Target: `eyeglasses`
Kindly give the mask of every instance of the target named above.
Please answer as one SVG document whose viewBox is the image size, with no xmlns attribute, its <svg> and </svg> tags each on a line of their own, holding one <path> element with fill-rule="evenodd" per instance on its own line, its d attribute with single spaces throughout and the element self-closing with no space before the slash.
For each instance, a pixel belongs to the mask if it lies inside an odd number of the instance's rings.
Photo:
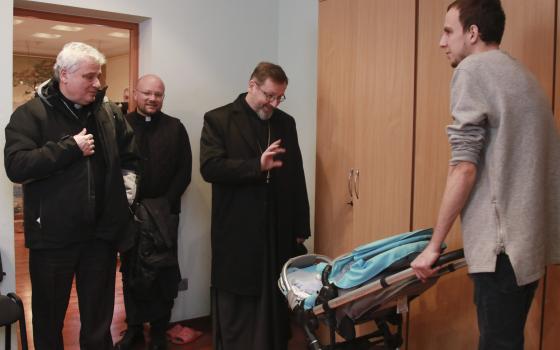
<svg viewBox="0 0 560 350">
<path fill-rule="evenodd" d="M 148 97 L 152 96 L 156 99 L 162 99 L 164 98 L 164 94 L 160 92 L 146 91 L 142 91 L 137 89 L 135 90 L 143 95 L 143 96 Z"/>
<path fill-rule="evenodd" d="M 278 103 L 284 102 L 286 100 L 286 96 L 285 95 L 277 96 L 271 95 L 267 93 L 261 88 L 259 84 L 255 83 L 255 84 L 258 88 L 263 94 L 268 103 L 275 101 Z"/>
</svg>

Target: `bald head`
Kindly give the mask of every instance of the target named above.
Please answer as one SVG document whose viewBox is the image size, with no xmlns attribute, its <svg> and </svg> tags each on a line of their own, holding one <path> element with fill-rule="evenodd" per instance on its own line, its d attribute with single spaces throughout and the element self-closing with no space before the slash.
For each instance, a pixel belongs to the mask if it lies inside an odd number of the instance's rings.
<svg viewBox="0 0 560 350">
<path fill-rule="evenodd" d="M 163 81 L 157 75 L 149 74 L 141 77 L 138 81 L 133 96 L 136 103 L 138 112 L 145 115 L 150 116 L 159 112 L 162 108 L 165 91 L 165 87 Z"/>
</svg>

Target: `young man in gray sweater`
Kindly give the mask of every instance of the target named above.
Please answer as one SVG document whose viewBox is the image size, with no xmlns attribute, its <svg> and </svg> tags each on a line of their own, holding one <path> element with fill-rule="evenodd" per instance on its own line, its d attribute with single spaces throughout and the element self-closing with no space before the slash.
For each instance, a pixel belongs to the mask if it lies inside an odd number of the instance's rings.
<svg viewBox="0 0 560 350">
<path fill-rule="evenodd" d="M 479 349 L 523 349 L 525 321 L 539 280 L 543 275 L 547 264 L 560 263 L 560 138 L 556 129 L 549 102 L 536 79 L 521 64 L 499 49 L 505 25 L 505 15 L 499 0 L 458 0 L 449 5 L 440 44 L 455 69 L 451 86 L 451 108 L 453 123 L 447 130 L 452 153 L 446 186 L 432 240 L 425 250 L 411 265 L 420 279 L 425 280 L 438 270 L 431 267 L 440 254 L 440 247 L 457 216 L 461 213 L 465 256 L 474 285 L 480 335 Z"/>
</svg>

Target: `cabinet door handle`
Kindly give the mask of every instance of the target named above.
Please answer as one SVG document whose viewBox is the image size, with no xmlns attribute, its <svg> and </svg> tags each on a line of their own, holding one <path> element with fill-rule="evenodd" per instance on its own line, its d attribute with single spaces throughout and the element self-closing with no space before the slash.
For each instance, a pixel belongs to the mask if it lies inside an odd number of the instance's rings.
<svg viewBox="0 0 560 350">
<path fill-rule="evenodd" d="M 355 170 L 354 181 L 354 190 L 356 198 L 357 199 L 359 199 L 359 169 L 357 169 Z"/>
<path fill-rule="evenodd" d="M 345 203 L 351 206 L 353 206 L 353 199 L 352 184 L 352 180 L 354 172 L 354 170 L 355 169 L 351 168 L 348 174 L 347 185 L 349 197 L 349 200 Z"/>
</svg>

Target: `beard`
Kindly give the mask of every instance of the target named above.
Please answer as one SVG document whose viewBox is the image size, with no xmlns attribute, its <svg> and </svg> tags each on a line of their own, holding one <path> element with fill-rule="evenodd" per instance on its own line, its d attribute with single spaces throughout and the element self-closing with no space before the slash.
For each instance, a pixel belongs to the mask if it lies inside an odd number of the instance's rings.
<svg viewBox="0 0 560 350">
<path fill-rule="evenodd" d="M 465 45 L 464 45 L 462 51 L 457 53 L 450 63 L 452 68 L 456 68 L 469 54 Z"/>
<path fill-rule="evenodd" d="M 271 117 L 274 111 L 274 108 L 266 108 L 266 106 L 262 106 L 255 111 L 261 120 L 269 120 Z"/>
</svg>

